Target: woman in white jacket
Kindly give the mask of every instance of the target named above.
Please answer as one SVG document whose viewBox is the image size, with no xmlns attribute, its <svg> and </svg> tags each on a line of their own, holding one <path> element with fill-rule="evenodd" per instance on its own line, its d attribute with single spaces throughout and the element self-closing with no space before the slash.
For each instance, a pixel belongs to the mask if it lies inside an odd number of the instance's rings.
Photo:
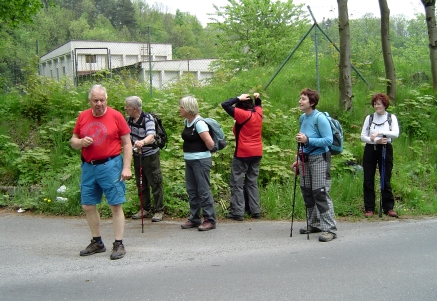
<svg viewBox="0 0 437 301">
<path fill-rule="evenodd" d="M 389 106 L 389 98 L 386 94 L 378 93 L 372 97 L 371 103 L 376 112 L 366 117 L 361 134 L 361 141 L 366 142 L 363 158 L 364 180 L 363 185 L 365 213 L 365 217 L 372 217 L 375 210 L 375 196 L 374 181 L 377 164 L 378 166 L 380 177 L 384 179 L 383 188 L 381 192 L 382 204 L 382 209 L 385 214 L 391 217 L 397 217 L 397 213 L 393 210 L 394 206 L 394 198 L 390 182 L 392 173 L 393 163 L 393 156 L 392 139 L 399 137 L 399 128 L 396 116 L 386 111 Z M 385 148 L 385 158 L 383 158 L 383 151 Z"/>
</svg>

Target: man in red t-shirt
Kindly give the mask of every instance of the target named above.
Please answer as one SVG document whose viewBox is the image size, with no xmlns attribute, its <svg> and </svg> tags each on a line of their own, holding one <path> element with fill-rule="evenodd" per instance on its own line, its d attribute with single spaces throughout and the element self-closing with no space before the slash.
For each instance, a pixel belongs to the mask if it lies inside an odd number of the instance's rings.
<svg viewBox="0 0 437 301">
<path fill-rule="evenodd" d="M 259 173 L 259 167 L 262 156 L 262 123 L 263 113 L 259 93 L 254 93 L 255 103 L 251 98 L 249 94 L 243 94 L 238 97 L 232 98 L 222 103 L 222 106 L 227 113 L 235 119 L 233 130 L 235 137 L 236 145 L 234 155 L 232 162 L 230 184 L 231 189 L 230 212 L 227 218 L 239 221 L 244 220 L 244 214 L 246 210 L 254 218 L 261 218 L 260 203 L 257 180 Z"/>
<path fill-rule="evenodd" d="M 79 252 L 82 257 L 106 251 L 100 232 L 100 216 L 95 206 L 101 202 L 103 193 L 112 212 L 115 236 L 115 240 L 110 258 L 115 259 L 122 258 L 126 252 L 122 241 L 124 233 L 125 219 L 122 204 L 126 201 L 125 196 L 126 187 L 124 181 L 131 178 L 131 168 L 132 148 L 130 140 L 130 130 L 122 114 L 107 106 L 107 96 L 106 89 L 100 85 L 95 85 L 90 89 L 88 97 L 91 108 L 80 113 L 73 131 L 71 142 L 72 148 L 81 150 L 82 161 L 81 188 L 81 203 L 86 215 L 86 219 L 92 235 L 91 243 L 83 250 Z M 120 156 L 123 148 L 123 158 Z"/>
</svg>

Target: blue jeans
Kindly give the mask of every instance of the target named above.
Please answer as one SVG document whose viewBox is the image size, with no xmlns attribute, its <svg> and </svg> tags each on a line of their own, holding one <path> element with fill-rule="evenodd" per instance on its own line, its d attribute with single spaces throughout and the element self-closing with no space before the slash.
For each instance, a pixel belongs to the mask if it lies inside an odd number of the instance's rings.
<svg viewBox="0 0 437 301">
<path fill-rule="evenodd" d="M 187 219 L 196 224 L 201 224 L 201 219 L 200 212 L 202 208 L 203 220 L 208 220 L 215 224 L 216 222 L 216 216 L 212 194 L 210 186 L 210 171 L 212 164 L 212 157 L 195 160 L 185 160 L 186 167 L 185 172 L 186 188 L 189 200 L 190 208 L 190 217 Z"/>
</svg>

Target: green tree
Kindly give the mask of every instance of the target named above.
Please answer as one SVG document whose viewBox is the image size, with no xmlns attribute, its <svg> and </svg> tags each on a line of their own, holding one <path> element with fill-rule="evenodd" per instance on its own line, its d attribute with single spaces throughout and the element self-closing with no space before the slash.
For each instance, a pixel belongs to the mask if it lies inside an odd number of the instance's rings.
<svg viewBox="0 0 437 301">
<path fill-rule="evenodd" d="M 217 50 L 225 65 L 232 69 L 237 68 L 247 68 L 253 66 L 264 66 L 279 62 L 284 59 L 290 50 L 291 46 L 302 34 L 301 26 L 309 23 L 302 9 L 302 5 L 294 5 L 292 0 L 285 1 L 257 0 L 228 0 L 228 4 L 223 7 L 218 7 L 213 5 L 216 11 L 216 18 L 210 18 L 216 22 L 211 24 L 217 28 L 218 45 Z"/>
<path fill-rule="evenodd" d="M 35 15 L 43 8 L 43 3 L 39 0 L 10 0 L 6 1 L 0 1 L 0 27 L 3 22 L 6 26 L 17 27 L 21 23 L 30 23 Z"/>
</svg>

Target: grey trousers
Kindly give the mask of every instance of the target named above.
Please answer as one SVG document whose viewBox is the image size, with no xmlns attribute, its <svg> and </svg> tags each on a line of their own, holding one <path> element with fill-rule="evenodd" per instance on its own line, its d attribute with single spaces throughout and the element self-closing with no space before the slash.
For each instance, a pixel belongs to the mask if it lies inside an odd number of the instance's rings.
<svg viewBox="0 0 437 301">
<path fill-rule="evenodd" d="M 230 208 L 230 213 L 235 216 L 244 216 L 245 210 L 245 196 L 251 214 L 258 214 L 261 212 L 260 207 L 260 201 L 257 181 L 259 173 L 260 159 L 249 161 L 240 160 L 234 157 L 232 161 L 230 184 L 231 191 Z"/>
<path fill-rule="evenodd" d="M 330 160 L 325 159 L 323 154 L 318 155 L 312 155 L 308 156 L 308 160 L 304 164 L 300 159 L 299 162 L 300 184 L 303 197 L 307 210 L 308 225 L 312 227 L 318 228 L 325 232 L 337 233 L 333 202 L 329 194 L 331 183 L 330 179 L 327 179 L 329 172 L 327 172 L 330 167 Z"/>
<path fill-rule="evenodd" d="M 190 217 L 187 219 L 196 224 L 201 224 L 201 210 L 204 219 L 216 224 L 216 214 L 214 206 L 214 202 L 210 186 L 210 171 L 212 164 L 212 157 L 196 160 L 185 160 L 186 167 L 185 172 L 186 188 L 189 200 L 190 208 Z"/>
</svg>

